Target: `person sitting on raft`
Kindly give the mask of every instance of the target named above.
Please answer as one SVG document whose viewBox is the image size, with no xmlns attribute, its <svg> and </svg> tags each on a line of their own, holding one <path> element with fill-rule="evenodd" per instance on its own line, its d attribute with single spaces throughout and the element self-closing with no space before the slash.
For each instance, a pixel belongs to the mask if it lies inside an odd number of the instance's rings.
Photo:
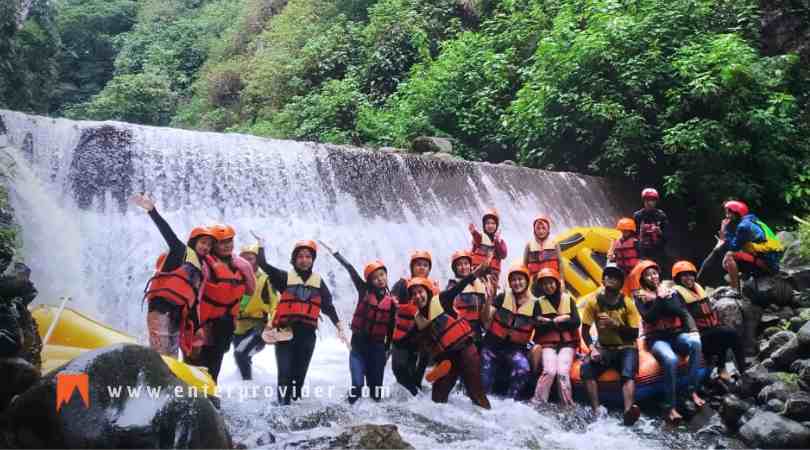
<svg viewBox="0 0 810 450">
<path fill-rule="evenodd" d="M 635 378 L 638 372 L 639 357 L 637 343 L 641 318 L 633 300 L 621 292 L 626 273 L 616 264 L 609 264 L 604 268 L 602 279 L 603 287 L 586 296 L 583 300 L 581 336 L 589 349 L 589 354 L 580 369 L 580 375 L 585 384 L 594 416 L 598 417 L 600 405 L 597 380 L 606 370 L 613 369 L 618 371 L 622 384 L 622 394 L 624 406 L 624 424 L 628 426 L 633 425 L 640 417 L 640 409 L 635 403 Z M 596 341 L 592 338 L 590 332 L 592 325 L 596 325 Z"/>
<path fill-rule="evenodd" d="M 495 209 L 490 209 L 482 216 L 482 227 L 483 233 L 479 232 L 474 224 L 470 223 L 468 228 L 472 238 L 472 247 L 471 252 L 473 269 L 489 257 L 492 256 L 489 272 L 486 274 L 487 286 L 490 290 L 490 295 L 494 296 L 497 291 L 501 267 L 501 261 L 507 257 L 507 246 L 504 240 L 500 236 L 499 225 L 500 227 L 500 219 L 498 213 Z"/>
<path fill-rule="evenodd" d="M 480 358 L 473 337 L 473 331 L 468 322 L 459 316 L 453 307 L 453 300 L 471 283 L 487 271 L 489 260 L 485 260 L 476 269 L 461 280 L 452 288 L 437 294 L 431 290 L 431 282 L 422 278 L 411 279 L 408 285 L 412 303 L 416 305 L 417 311 L 414 317 L 419 337 L 429 345 L 432 357 L 439 362 L 431 373 L 431 378 L 435 379 L 432 392 L 432 401 L 439 403 L 447 403 L 450 392 L 461 376 L 468 395 L 475 404 L 490 410 L 490 404 L 481 383 L 481 375 Z"/>
<path fill-rule="evenodd" d="M 317 254 L 317 244 L 311 240 L 298 241 L 293 245 L 290 260 L 293 270 L 289 272 L 276 268 L 268 263 L 265 255 L 264 240 L 254 234 L 259 246 L 258 265 L 268 276 L 272 285 L 282 294 L 270 325 L 271 329 L 289 331 L 291 335 L 288 340 L 275 342 L 275 351 L 278 374 L 277 379 L 277 396 L 280 404 L 288 405 L 294 400 L 301 399 L 301 390 L 304 384 L 316 342 L 316 330 L 321 312 L 331 320 L 337 331 L 337 337 L 349 347 L 349 342 L 346 337 L 333 302 L 331 293 L 319 274 L 312 271 Z"/>
<path fill-rule="evenodd" d="M 181 242 L 170 226 L 157 211 L 153 200 L 145 194 L 137 194 L 132 197 L 133 203 L 145 210 L 156 226 L 169 247 L 169 252 L 159 258 L 155 275 L 150 279 L 144 296 L 148 302 L 147 323 L 150 347 L 159 353 L 178 358 L 178 348 L 182 349 L 185 360 L 192 356 L 195 327 L 195 311 L 203 286 L 205 259 L 213 247 L 213 235 L 207 227 L 196 227 L 191 230 L 186 243 Z"/>
<path fill-rule="evenodd" d="M 487 289 L 483 282 L 477 277 L 475 280 L 466 286 L 453 302 L 453 306 L 459 317 L 463 318 L 469 323 L 473 330 L 473 336 L 477 346 L 479 347 L 484 333 L 481 317 L 486 302 L 487 294 Z M 451 269 L 456 277 L 448 281 L 446 290 L 450 290 L 460 283 L 462 279 L 468 276 L 472 271 L 472 260 L 471 253 L 464 250 L 453 253 L 451 260 Z"/>
<path fill-rule="evenodd" d="M 432 266 L 432 257 L 429 251 L 418 250 L 411 253 L 409 266 L 411 274 L 411 278 L 402 278 L 392 287 L 392 292 L 397 299 L 400 307 L 397 312 L 396 326 L 393 337 L 392 360 L 392 369 L 398 383 L 407 389 L 412 395 L 416 396 L 422 388 L 421 383 L 428 365 L 430 358 L 428 354 L 420 350 L 419 346 L 414 337 L 413 328 L 414 315 L 416 311 L 415 305 L 407 306 L 410 302 L 410 295 L 407 288 L 408 281 L 412 278 L 425 278 L 433 283 L 433 291 L 438 292 L 438 284 L 429 277 Z"/>
<path fill-rule="evenodd" d="M 701 347 L 700 337 L 693 319 L 679 301 L 674 298 L 673 291 L 660 284 L 660 268 L 654 261 L 642 260 L 636 268 L 633 275 L 636 279 L 631 281 L 631 286 L 639 286 L 633 292 L 634 301 L 643 321 L 645 342 L 653 355 L 661 366 L 664 373 L 666 399 L 664 404 L 667 411 L 666 420 L 675 421 L 682 419 L 676 408 L 677 404 L 677 377 L 678 355 L 688 356 L 688 385 L 686 395 L 691 397 L 696 406 L 701 407 L 706 403 L 698 395 L 696 391 L 699 383 Z"/>
<path fill-rule="evenodd" d="M 708 369 L 712 367 L 716 359 L 719 380 L 724 384 L 731 382 L 731 377 L 726 368 L 726 357 L 728 350 L 732 350 L 734 355 L 738 372 L 743 373 L 747 367 L 745 360 L 743 341 L 740 335 L 736 330 L 721 325 L 702 286 L 696 282 L 697 269 L 690 261 L 678 261 L 673 265 L 672 277 L 675 282 L 675 296 L 686 308 L 695 322 L 700 334 L 704 358 Z"/>
<path fill-rule="evenodd" d="M 630 273 L 640 260 L 638 239 L 636 233 L 636 225 L 634 220 L 630 218 L 623 218 L 618 221 L 616 228 L 623 234 L 619 240 L 612 243 L 607 255 L 608 261 L 614 263 L 626 273 Z"/>
<path fill-rule="evenodd" d="M 730 278 L 730 284 L 738 293 L 742 293 L 740 283 L 740 269 L 745 273 L 758 272 L 768 274 L 774 274 L 779 272 L 779 264 L 784 247 L 767 225 L 750 212 L 748 207 L 744 202 L 732 200 L 724 203 L 725 217 L 722 223 L 720 233 L 722 239 L 717 245 L 724 245 L 726 251 L 723 261 L 723 266 Z"/>
<path fill-rule="evenodd" d="M 483 341 L 481 354 L 482 368 L 482 381 L 485 392 L 492 393 L 498 368 L 505 367 L 510 371 L 507 396 L 518 401 L 529 380 L 531 369 L 526 353 L 528 344 L 535 326 L 535 317 L 541 315 L 539 303 L 531 293 L 529 287 L 529 272 L 524 266 L 514 266 L 507 272 L 509 287 L 505 292 L 500 294 L 493 300 L 488 300 L 483 314 L 484 323 L 488 330 Z"/>
<path fill-rule="evenodd" d="M 542 290 L 543 295 L 539 299 L 540 311 L 535 328 L 533 340 L 535 344 L 531 351 L 532 364 L 535 373 L 539 372 L 542 359 L 542 372 L 538 379 L 532 403 L 547 403 L 553 384 L 557 379 L 560 403 L 565 406 L 574 406 L 571 385 L 570 373 L 576 350 L 580 342 L 579 332 L 580 320 L 575 298 L 568 293 L 561 290 L 559 273 L 550 268 L 544 268 L 539 271 L 536 279 Z"/>
<path fill-rule="evenodd" d="M 321 241 L 322 246 L 328 250 L 349 273 L 358 294 L 358 299 L 350 326 L 352 332 L 349 362 L 352 384 L 348 397 L 349 404 L 353 404 L 361 397 L 363 386 L 367 385 L 372 399 L 378 402 L 381 398 L 384 371 L 394 332 L 397 306 L 397 302 L 388 289 L 387 269 L 384 263 L 378 260 L 370 262 L 365 266 L 362 279 L 355 269 L 342 255 L 327 244 Z"/>
<path fill-rule="evenodd" d="M 539 215 L 533 220 L 533 237 L 525 246 L 523 260 L 523 265 L 527 268 L 533 287 L 537 273 L 544 268 L 550 268 L 554 270 L 558 273 L 562 273 L 562 260 L 560 246 L 550 238 L 551 220 L 545 216 Z M 541 295 L 541 288 L 535 287 L 532 293 L 536 296 Z M 565 283 L 561 281 L 564 290 Z"/>
<path fill-rule="evenodd" d="M 259 248 L 256 244 L 242 247 L 239 256 L 247 261 L 253 269 L 256 276 L 256 288 L 251 296 L 245 296 L 240 303 L 234 333 L 234 359 L 241 375 L 243 380 L 252 380 L 252 356 L 264 349 L 265 345 L 261 335 L 269 320 L 271 320 L 278 303 L 278 293 L 271 285 L 267 275 L 258 267 L 257 258 Z"/>
</svg>

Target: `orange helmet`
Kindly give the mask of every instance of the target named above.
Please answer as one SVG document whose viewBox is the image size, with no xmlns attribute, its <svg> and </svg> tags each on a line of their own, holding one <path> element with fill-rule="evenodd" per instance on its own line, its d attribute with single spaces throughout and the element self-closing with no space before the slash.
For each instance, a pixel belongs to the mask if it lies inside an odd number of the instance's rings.
<svg viewBox="0 0 810 450">
<path fill-rule="evenodd" d="M 697 269 L 691 262 L 684 260 L 675 263 L 672 268 L 672 279 L 676 280 L 679 274 L 690 272 L 697 273 Z"/>
<path fill-rule="evenodd" d="M 364 279 L 368 280 L 369 276 L 374 272 L 379 269 L 384 269 L 387 273 L 387 269 L 383 262 L 379 260 L 375 260 L 367 264 L 364 269 Z"/>
<path fill-rule="evenodd" d="M 496 222 L 499 225 L 500 221 L 499 215 L 496 209 L 492 208 L 488 210 L 487 210 L 482 217 L 482 223 L 485 222 L 488 217 L 489 217 L 493 218 Z"/>
<path fill-rule="evenodd" d="M 235 231 L 233 227 L 229 225 L 217 224 L 210 227 L 211 233 L 215 240 L 220 241 L 231 239 L 235 238 Z"/>
<path fill-rule="evenodd" d="M 166 253 L 161 253 L 157 259 L 156 264 L 156 271 L 160 272 L 168 254 Z"/>
<path fill-rule="evenodd" d="M 560 274 L 555 269 L 548 267 L 542 269 L 537 273 L 536 278 L 538 280 L 545 278 L 551 278 L 555 279 L 559 284 L 560 280 Z"/>
<path fill-rule="evenodd" d="M 510 268 L 507 274 L 507 281 L 512 274 L 516 273 L 520 273 L 523 274 L 528 280 L 530 277 L 530 273 L 526 267 L 522 265 L 515 265 Z"/>
<path fill-rule="evenodd" d="M 472 253 L 466 250 L 460 250 L 453 253 L 451 259 L 451 270 L 455 270 L 454 267 L 457 260 L 465 258 L 470 259 L 471 263 L 472 261 Z"/>
<path fill-rule="evenodd" d="M 197 226 L 191 230 L 187 241 L 190 241 L 196 238 L 203 236 L 207 236 L 214 237 L 213 233 L 208 227 L 204 226 Z"/>
<path fill-rule="evenodd" d="M 298 251 L 303 248 L 310 249 L 313 253 L 313 257 L 317 256 L 317 244 L 312 240 L 301 240 L 296 242 L 295 243 L 292 252 L 292 256 L 294 257 Z"/>
<path fill-rule="evenodd" d="M 433 283 L 429 279 L 421 277 L 415 277 L 408 280 L 407 287 L 409 291 L 413 287 L 417 286 L 421 286 L 431 295 L 434 291 L 434 287 Z"/>
<path fill-rule="evenodd" d="M 539 221 L 545 222 L 548 228 L 551 229 L 551 222 L 549 218 L 543 215 L 539 215 L 534 218 L 533 222 L 533 226 Z"/>
<path fill-rule="evenodd" d="M 430 252 L 422 250 L 417 250 L 412 253 L 410 257 L 410 265 L 412 266 L 414 261 L 418 259 L 424 259 L 428 261 L 430 265 L 431 269 L 432 267 L 432 258 Z"/>
<path fill-rule="evenodd" d="M 660 272 L 660 268 L 657 263 L 651 260 L 642 260 L 634 267 L 628 276 L 625 281 L 624 291 L 625 295 L 630 295 L 634 291 L 641 287 L 641 279 L 644 272 L 650 268 L 655 268 Z"/>
<path fill-rule="evenodd" d="M 659 194 L 657 190 L 653 188 L 646 188 L 644 189 L 643 189 L 641 194 L 642 200 L 651 199 L 659 200 Z"/>
<path fill-rule="evenodd" d="M 625 217 L 620 219 L 616 225 L 616 229 L 621 231 L 625 231 L 636 232 L 636 225 L 634 219 Z"/>
</svg>

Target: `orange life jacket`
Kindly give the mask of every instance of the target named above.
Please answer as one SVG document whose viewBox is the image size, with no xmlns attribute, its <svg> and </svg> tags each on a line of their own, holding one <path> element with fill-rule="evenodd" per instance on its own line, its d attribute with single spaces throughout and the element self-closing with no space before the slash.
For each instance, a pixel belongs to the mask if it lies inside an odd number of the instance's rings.
<svg viewBox="0 0 810 450">
<path fill-rule="evenodd" d="M 288 271 L 287 276 L 287 287 L 282 293 L 274 316 L 272 325 L 276 328 L 283 328 L 295 323 L 300 323 L 316 329 L 321 308 L 321 276 L 313 272 L 305 283 L 295 271 Z"/>
<path fill-rule="evenodd" d="M 210 276 L 205 282 L 202 300 L 199 304 L 199 316 L 201 325 L 209 321 L 218 319 L 227 315 L 235 317 L 239 310 L 239 304 L 246 291 L 246 282 L 244 274 L 239 270 L 227 263 L 211 255 L 206 255 L 206 262 L 210 269 Z"/>
<path fill-rule="evenodd" d="M 615 263 L 627 274 L 630 273 L 640 260 L 637 244 L 638 241 L 636 237 L 629 237 L 631 238 L 619 240 L 613 250 Z"/>
<path fill-rule="evenodd" d="M 158 269 L 148 283 L 146 288 L 144 297 L 150 301 L 160 298 L 179 306 L 181 310 L 179 329 L 179 344 L 183 353 L 187 355 L 191 353 L 194 334 L 194 323 L 189 314 L 191 308 L 195 307 L 200 295 L 200 289 L 203 285 L 203 277 L 202 266 L 196 253 L 193 249 L 187 247 L 184 262 L 175 270 L 163 273 L 162 268 L 167 254 L 162 254 L 159 258 Z"/>
<path fill-rule="evenodd" d="M 496 275 L 500 273 L 501 263 L 501 259 L 497 257 L 496 249 L 496 245 L 487 234 L 482 232 L 481 235 L 481 242 L 477 244 L 473 241 L 472 254 L 472 266 L 475 268 L 486 260 L 490 254 L 495 255 L 491 261 L 490 266 L 490 271 Z"/>
<path fill-rule="evenodd" d="M 480 329 L 480 314 L 485 302 L 486 292 L 486 288 L 479 278 L 467 286 L 454 300 L 453 306 L 459 317 L 466 319 L 475 329 Z"/>
<path fill-rule="evenodd" d="M 701 330 L 718 326 L 720 323 L 718 317 L 712 309 L 703 287 L 696 283 L 694 291 L 680 285 L 675 285 L 675 289 L 685 301 L 689 312 L 695 321 L 697 327 Z"/>
<path fill-rule="evenodd" d="M 355 333 L 363 333 L 369 336 L 372 340 L 381 341 L 385 341 L 387 337 L 390 324 L 394 318 L 393 313 L 396 304 L 394 298 L 388 292 L 382 299 L 378 299 L 374 293 L 368 292 L 363 300 L 357 303 L 351 323 L 351 330 Z"/>
<path fill-rule="evenodd" d="M 548 267 L 560 272 L 559 261 L 559 253 L 556 244 L 552 242 L 550 238 L 547 238 L 542 245 L 534 239 L 530 240 L 527 245 L 528 249 L 527 256 L 527 267 L 532 277 L 541 270 Z"/>
<path fill-rule="evenodd" d="M 539 330 L 535 330 L 533 341 L 537 344 L 544 346 L 571 345 L 576 347 L 579 343 L 579 334 L 578 330 L 562 330 L 550 329 L 540 333 Z M 549 319 L 553 319 L 559 316 L 572 314 L 570 306 L 572 299 L 569 293 L 564 293 L 561 298 L 559 306 L 555 309 L 550 301 L 545 296 L 539 299 L 541 310 L 541 315 Z"/>
<path fill-rule="evenodd" d="M 532 297 L 518 308 L 514 296 L 510 288 L 506 290 L 503 304 L 497 307 L 489 327 L 488 332 L 496 337 L 514 344 L 525 344 L 529 342 L 533 331 L 535 322 L 533 317 L 534 309 L 537 299 Z"/>
<path fill-rule="evenodd" d="M 415 317 L 418 307 L 412 303 L 408 303 L 404 304 L 400 304 L 397 310 L 395 326 L 393 337 L 393 341 L 397 342 L 402 340 L 410 334 L 415 328 Z"/>
<path fill-rule="evenodd" d="M 445 312 L 438 296 L 434 296 L 431 300 L 428 307 L 428 318 L 430 322 L 429 328 L 432 346 L 431 351 L 435 357 L 443 353 L 458 350 L 472 342 L 473 332 L 468 322 L 462 318 L 455 318 Z"/>
</svg>

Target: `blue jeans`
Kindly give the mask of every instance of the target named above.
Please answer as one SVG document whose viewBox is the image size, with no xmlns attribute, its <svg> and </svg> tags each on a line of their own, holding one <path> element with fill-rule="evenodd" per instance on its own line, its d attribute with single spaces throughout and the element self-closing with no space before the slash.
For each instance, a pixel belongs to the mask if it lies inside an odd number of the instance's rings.
<svg viewBox="0 0 810 450">
<path fill-rule="evenodd" d="M 676 403 L 677 370 L 678 362 L 678 355 L 688 356 L 688 383 L 687 394 L 693 393 L 697 387 L 699 380 L 700 359 L 701 351 L 701 342 L 699 336 L 680 333 L 675 338 L 668 340 L 657 340 L 652 344 L 651 352 L 663 369 L 665 386 L 666 401 L 665 405 L 666 409 L 675 407 Z"/>
<path fill-rule="evenodd" d="M 357 336 L 353 336 L 352 341 L 352 348 L 349 359 L 352 384 L 351 390 L 349 394 L 349 402 L 353 404 L 362 396 L 362 389 L 364 385 L 368 386 L 371 398 L 375 400 L 380 400 L 381 390 L 383 384 L 384 370 L 387 361 L 386 346 L 384 342 L 376 342 L 364 337 Z"/>
</svg>

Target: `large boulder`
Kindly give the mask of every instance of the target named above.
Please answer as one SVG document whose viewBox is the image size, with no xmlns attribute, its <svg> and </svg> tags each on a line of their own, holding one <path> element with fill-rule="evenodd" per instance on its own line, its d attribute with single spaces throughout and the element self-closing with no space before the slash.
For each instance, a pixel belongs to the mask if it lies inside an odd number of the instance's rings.
<svg viewBox="0 0 810 450">
<path fill-rule="evenodd" d="M 797 333 L 798 343 L 803 351 L 810 351 L 810 321 L 800 328 Z"/>
<path fill-rule="evenodd" d="M 450 139 L 438 137 L 421 136 L 414 139 L 411 146 L 413 151 L 417 153 L 452 153 L 453 145 Z"/>
<path fill-rule="evenodd" d="M 768 339 L 767 343 L 764 347 L 760 349 L 758 357 L 764 359 L 769 357 L 780 348 L 787 344 L 792 340 L 796 339 L 796 343 L 798 346 L 798 340 L 796 337 L 796 333 L 786 330 L 776 333 Z"/>
<path fill-rule="evenodd" d="M 777 399 L 783 402 L 787 401 L 788 397 L 792 394 L 799 391 L 799 388 L 797 384 L 783 381 L 778 381 L 765 387 L 761 390 L 757 396 L 758 401 L 763 404 L 768 402 L 773 399 Z"/>
<path fill-rule="evenodd" d="M 782 271 L 786 273 L 791 279 L 796 289 L 801 290 L 805 290 L 810 289 L 810 259 L 802 255 L 800 250 L 801 242 L 794 233 L 780 232 L 779 236 L 785 248 L 780 264 Z"/>
<path fill-rule="evenodd" d="M 413 449 L 414 447 L 403 440 L 399 433 L 396 425 L 370 425 L 361 425 L 352 427 L 341 435 L 337 437 L 334 448 L 371 449 Z"/>
<path fill-rule="evenodd" d="M 792 362 L 790 366 L 790 371 L 794 373 L 798 374 L 804 369 L 810 367 L 810 359 L 799 359 Z"/>
<path fill-rule="evenodd" d="M 17 357 L 15 358 L 0 358 L 0 411 L 4 410 L 8 405 L 13 397 L 25 391 L 33 385 L 39 380 L 40 376 L 39 370 L 29 362 L 22 358 Z"/>
<path fill-rule="evenodd" d="M 210 400 L 200 393 L 194 394 L 185 383 L 175 377 L 158 353 L 146 347 L 129 344 L 120 344 L 86 353 L 47 375 L 16 399 L 8 409 L 5 420 L 11 431 L 14 445 L 21 448 L 231 448 L 231 440 L 223 419 Z M 86 400 L 81 389 L 64 392 L 65 402 L 57 409 L 57 380 L 62 379 L 62 389 L 69 374 L 87 379 Z"/>
<path fill-rule="evenodd" d="M 810 429 L 792 420 L 771 412 L 761 411 L 757 413 L 740 428 L 739 434 L 749 446 L 762 448 L 805 448 L 810 446 Z"/>
<path fill-rule="evenodd" d="M 736 430 L 739 428 L 741 420 L 747 411 L 752 408 L 751 404 L 741 399 L 737 395 L 729 394 L 723 398 L 719 413 L 722 420 L 726 427 L 731 430 Z"/>
<path fill-rule="evenodd" d="M 780 273 L 772 276 L 750 277 L 743 285 L 743 291 L 747 297 L 755 300 L 758 304 L 765 305 L 772 305 L 787 306 L 793 304 L 793 295 L 794 287 L 790 277 L 784 273 Z"/>
<path fill-rule="evenodd" d="M 772 369 L 779 370 L 787 370 L 796 359 L 801 356 L 806 356 L 806 353 L 800 347 L 798 337 L 794 336 L 790 340 L 775 351 L 770 355 L 770 359 L 774 362 Z"/>
<path fill-rule="evenodd" d="M 806 392 L 797 392 L 790 395 L 785 403 L 785 406 L 783 414 L 787 417 L 800 422 L 810 420 L 810 395 Z"/>
</svg>

